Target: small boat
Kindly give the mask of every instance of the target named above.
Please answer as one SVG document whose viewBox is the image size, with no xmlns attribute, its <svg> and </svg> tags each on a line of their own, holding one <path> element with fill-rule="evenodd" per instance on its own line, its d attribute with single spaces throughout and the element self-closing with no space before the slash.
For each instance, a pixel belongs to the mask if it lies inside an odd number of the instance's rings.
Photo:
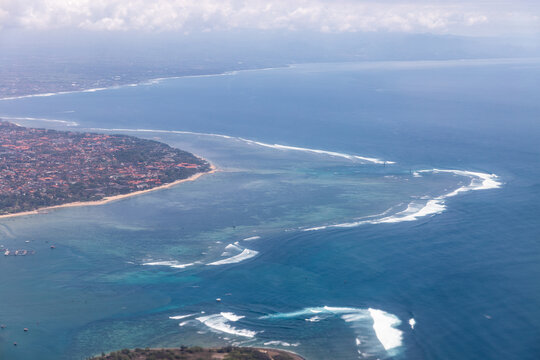
<svg viewBox="0 0 540 360">
<path fill-rule="evenodd" d="M 28 332 L 28 328 L 24 328 L 23 330 L 24 332 Z"/>
<path fill-rule="evenodd" d="M 26 239 L 25 243 L 29 243 L 31 241 L 27 240 Z"/>
<path fill-rule="evenodd" d="M 221 302 L 221 298 L 216 298 L 216 302 Z"/>
<path fill-rule="evenodd" d="M 6 256 L 10 255 L 10 251 L 8 250 L 7 249 L 4 253 L 5 257 Z"/>
<path fill-rule="evenodd" d="M 50 246 L 51 249 L 55 249 L 56 247 L 53 245 Z"/>
</svg>

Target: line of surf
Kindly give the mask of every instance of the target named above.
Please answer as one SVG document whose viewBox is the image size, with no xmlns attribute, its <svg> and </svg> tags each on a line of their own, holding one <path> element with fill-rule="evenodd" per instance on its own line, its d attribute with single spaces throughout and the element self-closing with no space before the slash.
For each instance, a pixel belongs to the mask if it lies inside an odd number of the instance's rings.
<svg viewBox="0 0 540 360">
<path fill-rule="evenodd" d="M 335 66 L 337 64 L 345 66 L 355 65 L 362 70 L 374 68 L 381 68 L 390 69 L 394 68 L 398 69 L 414 67 L 425 67 L 442 66 L 446 67 L 465 66 L 501 65 L 529 63 L 534 64 L 539 62 L 540 58 L 489 58 L 487 59 L 468 59 L 446 60 L 408 61 L 366 61 L 368 62 L 316 63 L 290 64 L 281 66 L 249 69 L 231 70 L 218 73 L 173 76 L 153 78 L 139 81 L 139 82 L 114 85 L 106 87 L 102 87 L 53 92 L 12 96 L 0 98 L 1 101 L 13 100 L 36 97 L 46 97 L 77 93 L 94 92 L 125 87 L 144 86 L 157 84 L 165 80 L 169 80 L 185 78 L 196 78 L 226 76 L 233 76 L 240 73 L 292 68 L 298 68 L 302 66 L 309 66 L 316 65 L 320 67 L 327 65 Z"/>
<path fill-rule="evenodd" d="M 385 161 L 377 158 L 367 157 L 325 150 L 300 147 L 292 146 L 277 144 L 270 144 L 247 139 L 239 138 L 241 140 L 249 144 L 253 144 L 258 145 L 264 147 L 276 149 L 281 150 L 288 150 L 306 152 L 320 154 L 328 155 L 334 157 L 339 157 L 344 158 L 350 160 L 359 160 L 373 163 L 378 164 L 393 164 L 396 162 L 390 161 Z"/>
<path fill-rule="evenodd" d="M 163 81 L 186 78 L 199 78 L 210 77 L 229 76 L 233 76 L 243 72 L 265 71 L 279 69 L 283 69 L 291 67 L 289 64 L 284 66 L 248 69 L 233 70 L 217 73 L 190 75 L 186 75 L 163 77 L 153 78 L 139 81 L 139 82 L 114 85 L 103 87 L 92 88 L 53 92 L 21 95 L 0 98 L 0 101 L 4 101 L 38 97 L 47 97 L 78 93 L 91 93 L 105 90 L 118 89 L 126 87 L 146 86 L 158 84 Z"/>
<path fill-rule="evenodd" d="M 240 254 L 221 260 L 216 261 L 211 263 L 206 264 L 210 266 L 215 266 L 231 264 L 238 263 L 249 259 L 255 257 L 258 253 L 258 251 L 253 250 L 245 248 Z"/>
<path fill-rule="evenodd" d="M 199 314 L 197 313 L 192 313 L 194 314 L 180 315 L 174 316 L 170 316 L 169 319 L 176 320 L 178 320 L 188 318 Z"/>
<path fill-rule="evenodd" d="M 91 128 L 88 130 L 99 131 L 107 131 L 132 132 L 178 134 L 215 137 L 239 141 L 252 145 L 284 151 L 294 151 L 318 154 L 333 157 L 343 158 L 352 161 L 358 161 L 376 164 L 396 164 L 392 161 L 387 161 L 373 157 L 369 157 L 326 150 L 301 147 L 278 144 L 272 144 L 244 138 L 221 134 L 196 132 L 191 131 L 173 130 L 145 129 L 112 128 L 111 128 Z"/>
<path fill-rule="evenodd" d="M 442 213 L 446 210 L 446 199 L 465 192 L 500 188 L 502 184 L 496 174 L 490 174 L 463 170 L 443 169 L 430 169 L 428 170 L 420 170 L 415 173 L 450 173 L 459 176 L 469 177 L 471 180 L 469 184 L 460 187 L 450 192 L 423 202 L 418 200 L 413 201 L 409 203 L 406 209 L 389 216 L 373 219 L 344 223 L 320 226 L 305 229 L 302 231 L 313 231 L 324 230 L 330 228 L 349 228 L 369 224 L 394 223 L 414 221 L 427 216 L 431 216 Z"/>
<path fill-rule="evenodd" d="M 225 333 L 233 335 L 251 338 L 255 337 L 258 332 L 246 329 L 239 329 L 234 327 L 229 324 L 229 322 L 235 322 L 245 317 L 243 316 L 237 316 L 236 314 L 228 312 L 221 312 L 223 313 L 209 315 L 196 318 L 199 322 L 205 325 L 216 332 Z"/>
<path fill-rule="evenodd" d="M 181 269 L 195 265 L 195 263 L 190 263 L 182 264 L 177 261 L 158 261 L 154 262 L 148 262 L 141 264 L 144 266 L 167 266 L 172 268 Z"/>
<path fill-rule="evenodd" d="M 241 262 L 257 256 L 259 252 L 242 246 L 240 245 L 239 241 L 227 245 L 224 249 L 225 251 L 220 255 L 229 257 L 205 264 L 209 266 L 215 266 L 233 264 Z M 190 263 L 181 263 L 175 260 L 165 260 L 161 261 L 148 261 L 141 264 L 144 266 L 166 266 L 175 269 L 182 269 L 196 265 L 204 265 L 203 261 L 197 261 Z M 231 256 L 232 254 L 236 255 Z"/>
<path fill-rule="evenodd" d="M 304 320 L 308 320 L 315 314 L 322 319 L 323 316 L 329 317 L 338 316 L 352 327 L 360 333 L 364 333 L 364 329 L 368 326 L 371 326 L 379 343 L 387 351 L 401 347 L 403 344 L 403 332 L 397 327 L 401 324 L 401 320 L 393 314 L 377 309 L 370 308 L 366 309 L 347 307 L 336 307 L 325 306 L 321 307 L 310 307 L 297 311 L 286 313 L 280 313 L 272 314 L 260 317 L 260 319 L 286 319 L 302 317 L 308 317 Z M 363 342 L 357 339 L 356 343 L 359 347 Z"/>
<path fill-rule="evenodd" d="M 74 121 L 56 119 L 42 118 L 28 117 L 24 117 L 4 116 L 0 115 L 0 119 L 11 121 L 23 120 L 24 121 L 37 121 L 54 123 L 58 123 L 63 124 L 67 126 L 76 126 L 80 125 L 78 123 Z"/>
</svg>

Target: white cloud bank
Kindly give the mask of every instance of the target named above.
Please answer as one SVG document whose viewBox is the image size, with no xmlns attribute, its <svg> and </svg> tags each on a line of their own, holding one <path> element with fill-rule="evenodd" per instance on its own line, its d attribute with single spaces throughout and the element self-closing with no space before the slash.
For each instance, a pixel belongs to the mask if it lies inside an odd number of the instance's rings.
<svg viewBox="0 0 540 360">
<path fill-rule="evenodd" d="M 214 31 L 236 29 L 279 29 L 330 32 L 386 31 L 407 32 L 458 33 L 475 33 L 530 31 L 540 30 L 539 5 L 533 0 L 499 2 L 495 1 L 403 1 L 381 0 L 377 1 L 347 0 L 279 0 L 275 1 L 253 0 L 247 1 L 233 0 L 5 0 L 0 0 L 0 28 L 50 29 L 59 28 L 77 28 L 91 30 L 121 30 L 180 31 L 184 32 L 199 31 Z"/>
</svg>

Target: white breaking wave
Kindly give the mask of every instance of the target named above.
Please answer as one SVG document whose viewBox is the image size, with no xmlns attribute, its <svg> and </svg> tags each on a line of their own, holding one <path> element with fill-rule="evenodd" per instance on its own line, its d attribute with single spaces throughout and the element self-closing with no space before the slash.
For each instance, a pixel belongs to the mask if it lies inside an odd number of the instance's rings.
<svg viewBox="0 0 540 360">
<path fill-rule="evenodd" d="M 396 164 L 392 161 L 386 161 L 375 158 L 330 151 L 324 150 L 276 144 L 270 144 L 253 140 L 221 134 L 193 132 L 192 131 L 170 130 L 140 129 L 112 128 L 91 128 L 88 130 L 105 131 L 132 132 L 166 133 L 175 134 L 180 134 L 216 137 L 235 140 L 254 145 L 280 150 L 288 150 L 305 152 L 319 154 L 328 156 L 344 158 L 353 161 L 359 161 L 368 162 L 376 164 Z"/>
<path fill-rule="evenodd" d="M 36 97 L 46 97 L 58 95 L 69 94 L 78 92 L 82 92 L 79 90 L 75 91 L 63 91 L 59 92 L 43 93 L 36 94 L 24 95 L 8 97 L 0 98 L 0 101 L 11 100 L 27 98 Z"/>
<path fill-rule="evenodd" d="M 338 316 L 361 334 L 365 336 L 365 329 L 371 326 L 378 341 L 386 351 L 394 349 L 402 346 L 403 338 L 403 332 L 397 328 L 401 323 L 400 319 L 396 316 L 381 310 L 369 308 L 365 309 L 342 307 L 333 307 L 325 306 L 323 307 L 312 307 L 293 312 L 272 314 L 261 317 L 261 319 L 280 319 L 297 318 L 315 313 Z M 357 346 L 365 346 L 359 338 L 355 338 Z"/>
<path fill-rule="evenodd" d="M 174 130 L 168 130 L 146 129 L 139 129 L 117 128 L 89 128 L 89 130 L 100 131 L 105 131 L 128 132 L 137 132 L 160 133 L 177 134 L 192 135 L 203 136 L 216 137 L 228 139 L 239 139 L 234 137 L 226 135 L 221 134 L 209 133 L 204 133 L 188 131 Z"/>
<path fill-rule="evenodd" d="M 239 253 L 243 249 L 236 244 L 228 244 L 225 248 L 225 250 L 229 251 L 233 250 L 235 251 L 239 251 Z"/>
<path fill-rule="evenodd" d="M 45 122 L 58 123 L 63 124 L 67 126 L 76 126 L 80 125 L 77 122 L 73 121 L 66 120 L 52 119 L 44 118 L 24 117 L 3 116 L 0 116 L 0 119 L 8 120 L 12 120 L 37 121 Z"/>
<path fill-rule="evenodd" d="M 452 173 L 456 175 L 463 176 L 471 178 L 471 182 L 469 185 L 461 187 L 450 193 L 445 195 L 445 197 L 451 197 L 463 192 L 478 190 L 483 190 L 499 188 L 503 185 L 498 179 L 498 176 L 494 174 L 490 174 L 478 172 L 459 170 L 450 170 L 432 169 L 430 170 L 421 170 L 418 172 L 429 173 L 427 172 L 438 173 Z"/>
<path fill-rule="evenodd" d="M 373 163 L 378 164 L 393 164 L 396 162 L 389 161 L 385 161 L 375 158 L 366 157 L 331 151 L 316 149 L 283 145 L 279 144 L 270 144 L 247 139 L 239 138 L 241 140 L 249 144 L 253 144 L 264 147 L 281 150 L 286 150 L 299 151 L 327 155 L 335 157 L 339 157 L 344 158 L 350 160 L 359 160 Z"/>
<path fill-rule="evenodd" d="M 498 179 L 498 175 L 478 172 L 459 170 L 450 170 L 433 169 L 429 170 L 420 170 L 416 173 L 451 173 L 460 176 L 468 177 L 472 180 L 468 185 L 462 186 L 451 192 L 423 202 L 416 200 L 409 203 L 406 209 L 390 216 L 374 219 L 314 227 L 303 230 L 306 231 L 312 231 L 323 230 L 329 228 L 349 228 L 367 224 L 395 223 L 418 220 L 420 218 L 431 215 L 440 214 L 446 210 L 445 199 L 452 197 L 464 192 L 500 188 L 502 184 Z"/>
<path fill-rule="evenodd" d="M 9 97 L 0 98 L 0 101 L 12 100 L 28 98 L 39 97 L 48 97 L 52 96 L 79 93 L 91 93 L 111 89 L 116 89 L 124 87 L 136 86 L 140 84 L 128 84 L 124 85 L 116 85 L 108 87 L 93 88 L 80 90 L 62 91 L 59 92 L 43 93 L 24 95 Z"/>
<path fill-rule="evenodd" d="M 264 343 L 265 346 L 274 346 L 295 347 L 300 345 L 300 343 L 290 343 L 282 341 L 277 341 L 273 340 L 275 341 L 269 341 Z"/>
<path fill-rule="evenodd" d="M 205 325 L 211 329 L 218 332 L 234 335 L 253 338 L 258 332 L 245 329 L 238 329 L 228 324 L 229 320 L 230 321 L 234 322 L 244 317 L 242 316 L 237 316 L 232 313 L 221 313 L 195 318 L 197 320 Z M 226 314 L 226 316 L 223 315 Z"/>
<path fill-rule="evenodd" d="M 193 313 L 193 314 L 182 315 L 174 316 L 170 316 L 169 319 L 178 320 L 190 317 L 197 315 L 197 313 Z"/>
<path fill-rule="evenodd" d="M 246 316 L 240 316 L 235 314 L 231 312 L 222 312 L 219 314 L 225 318 L 230 321 L 235 322 L 245 317 Z"/>
<path fill-rule="evenodd" d="M 271 67 L 256 69 L 251 69 L 228 71 L 212 74 L 189 75 L 165 77 L 156 78 L 145 80 L 135 83 L 130 83 L 119 85 L 113 85 L 109 87 L 94 88 L 78 90 L 65 91 L 46 93 L 33 94 L 16 96 L 0 98 L 0 101 L 12 100 L 19 99 L 37 97 L 45 97 L 68 94 L 79 93 L 88 93 L 112 89 L 118 89 L 124 87 L 136 87 L 140 85 L 152 85 L 157 84 L 165 80 L 171 80 L 185 78 L 202 78 L 207 77 L 230 76 L 236 75 L 242 72 L 259 71 L 263 71 L 293 67 L 288 65 L 287 66 L 277 67 Z"/>
<path fill-rule="evenodd" d="M 256 256 L 258 253 L 258 251 L 248 249 L 244 249 L 240 254 L 221 260 L 217 261 L 207 264 L 208 265 L 216 266 L 221 265 L 231 264 L 241 262 Z"/>
<path fill-rule="evenodd" d="M 254 236 L 250 237 L 243 239 L 243 241 L 250 241 L 257 240 L 261 238 L 260 236 Z"/>
<path fill-rule="evenodd" d="M 184 268 L 195 265 L 195 263 L 192 263 L 182 264 L 177 261 L 159 261 L 155 262 L 148 262 L 141 264 L 144 266 L 167 266 L 173 268 Z"/>
<path fill-rule="evenodd" d="M 373 320 L 373 328 L 375 332 L 377 337 L 385 349 L 386 350 L 392 349 L 398 347 L 402 345 L 402 332 L 395 327 L 400 325 L 401 321 L 395 315 L 387 313 L 383 311 L 375 309 L 369 308 L 368 310 Z"/>
</svg>

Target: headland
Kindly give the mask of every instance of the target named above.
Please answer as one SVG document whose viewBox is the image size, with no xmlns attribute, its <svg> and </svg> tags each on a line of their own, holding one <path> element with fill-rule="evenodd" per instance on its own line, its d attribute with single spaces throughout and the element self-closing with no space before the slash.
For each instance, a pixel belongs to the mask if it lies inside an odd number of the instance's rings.
<svg viewBox="0 0 540 360">
<path fill-rule="evenodd" d="M 34 214 L 62 207 L 100 205 L 132 196 L 173 186 L 183 182 L 195 180 L 201 176 L 215 171 L 215 167 L 207 161 L 188 152 L 173 148 L 161 142 L 122 135 L 114 135 L 28 128 L 6 122 L 0 121 L 0 218 Z"/>
<path fill-rule="evenodd" d="M 124 349 L 92 358 L 89 360 L 128 360 L 132 359 L 141 360 L 172 360 L 176 359 L 189 360 L 305 360 L 302 357 L 294 353 L 276 349 L 262 348 L 234 347 L 230 346 L 221 348 L 204 348 L 196 346 L 192 347 L 183 346 L 179 348 L 161 349 Z"/>
</svg>

